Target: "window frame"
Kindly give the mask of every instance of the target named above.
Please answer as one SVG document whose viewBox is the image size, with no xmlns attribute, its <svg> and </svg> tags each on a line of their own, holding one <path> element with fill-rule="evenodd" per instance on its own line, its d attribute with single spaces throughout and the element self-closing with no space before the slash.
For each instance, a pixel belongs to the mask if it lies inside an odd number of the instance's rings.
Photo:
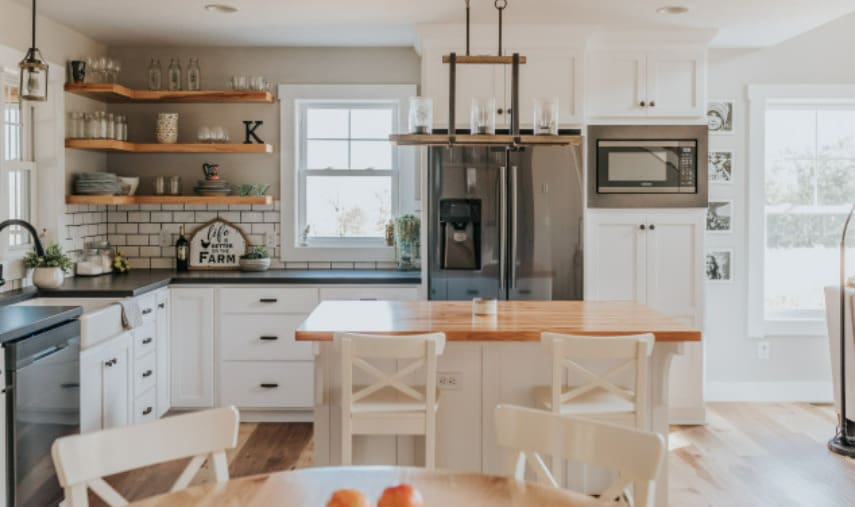
<svg viewBox="0 0 855 507">
<path fill-rule="evenodd" d="M 406 127 L 409 97 L 416 95 L 416 85 L 280 85 L 278 90 L 281 104 L 281 179 L 281 257 L 282 261 L 319 262 L 390 262 L 394 260 L 394 248 L 387 246 L 383 240 L 368 238 L 317 238 L 307 245 L 299 245 L 299 233 L 305 220 L 305 187 L 307 172 L 300 170 L 305 154 L 305 139 L 301 134 L 305 121 L 306 106 L 335 107 L 336 103 L 348 108 L 381 104 L 392 106 L 395 113 L 393 129 L 398 130 Z M 417 152 L 412 147 L 393 147 L 393 169 L 364 171 L 346 170 L 311 170 L 317 175 L 328 171 L 343 176 L 392 176 L 392 189 L 391 211 L 393 216 L 414 212 L 418 206 Z"/>
<path fill-rule="evenodd" d="M 825 318 L 812 313 L 796 311 L 773 318 L 767 317 L 765 310 L 765 256 L 766 234 L 765 214 L 766 126 L 766 114 L 769 109 L 778 106 L 831 107 L 855 107 L 855 85 L 752 85 L 748 87 L 749 109 L 748 150 L 749 162 L 747 198 L 748 202 L 748 336 L 754 338 L 777 337 L 821 337 L 827 334 Z"/>
<path fill-rule="evenodd" d="M 0 220 L 11 218 L 5 198 L 9 191 L 9 177 L 12 172 L 27 172 L 29 176 L 28 216 L 25 218 L 31 223 L 36 223 L 38 206 L 37 199 L 38 180 L 37 165 L 35 161 L 34 141 L 34 122 L 35 114 L 32 106 L 23 101 L 20 108 L 21 140 L 21 160 L 5 160 L 6 140 L 6 126 L 5 115 L 0 122 L 0 195 L 4 204 L 0 207 Z M 2 241 L 0 241 L 0 259 L 7 261 L 21 260 L 32 247 L 32 238 L 25 232 L 25 242 L 17 245 L 10 245 L 10 231 L 2 231 Z M 19 70 L 11 67 L 0 67 L 0 87 L 8 84 L 19 85 Z M 4 98 L 0 95 L 0 110 L 5 105 Z"/>
</svg>

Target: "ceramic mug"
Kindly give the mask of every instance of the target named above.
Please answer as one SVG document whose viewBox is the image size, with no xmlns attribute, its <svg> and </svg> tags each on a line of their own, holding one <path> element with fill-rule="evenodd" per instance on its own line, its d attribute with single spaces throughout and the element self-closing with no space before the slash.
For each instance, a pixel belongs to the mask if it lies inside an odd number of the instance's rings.
<svg viewBox="0 0 855 507">
<path fill-rule="evenodd" d="M 69 62 L 70 73 L 72 82 L 77 83 L 82 83 L 85 81 L 86 69 L 86 61 L 74 60 Z"/>
<path fill-rule="evenodd" d="M 159 113 L 157 118 L 156 133 L 157 142 L 159 143 L 170 144 L 177 143 L 178 135 L 178 113 Z"/>
</svg>

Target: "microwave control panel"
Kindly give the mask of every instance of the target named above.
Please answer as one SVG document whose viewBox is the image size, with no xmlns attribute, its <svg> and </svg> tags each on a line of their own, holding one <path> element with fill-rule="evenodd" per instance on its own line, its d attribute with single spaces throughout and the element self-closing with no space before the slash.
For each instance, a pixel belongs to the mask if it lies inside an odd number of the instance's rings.
<svg viewBox="0 0 855 507">
<path fill-rule="evenodd" d="M 691 147 L 681 147 L 679 150 L 679 158 L 680 184 L 681 190 L 686 187 L 690 188 L 694 191 L 696 184 L 696 163 L 695 148 Z"/>
</svg>

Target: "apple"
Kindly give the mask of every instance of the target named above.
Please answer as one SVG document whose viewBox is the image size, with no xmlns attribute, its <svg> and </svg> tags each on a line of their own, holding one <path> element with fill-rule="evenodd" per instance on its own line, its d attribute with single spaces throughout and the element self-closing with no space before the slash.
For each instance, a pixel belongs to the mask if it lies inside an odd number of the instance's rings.
<svg viewBox="0 0 855 507">
<path fill-rule="evenodd" d="M 425 506 L 422 494 L 413 486 L 409 484 L 401 484 L 397 486 L 386 488 L 383 493 L 378 502 L 377 507 L 423 507 Z"/>
<path fill-rule="evenodd" d="M 342 489 L 334 492 L 325 507 L 371 507 L 371 505 L 367 498 L 360 491 L 353 489 Z"/>
</svg>

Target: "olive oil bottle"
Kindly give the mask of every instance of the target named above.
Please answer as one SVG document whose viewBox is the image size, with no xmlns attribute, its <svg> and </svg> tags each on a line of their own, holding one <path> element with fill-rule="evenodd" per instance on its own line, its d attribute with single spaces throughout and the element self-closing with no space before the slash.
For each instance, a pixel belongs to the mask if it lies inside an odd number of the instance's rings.
<svg viewBox="0 0 855 507">
<path fill-rule="evenodd" d="M 184 234 L 185 234 L 184 226 L 179 226 L 179 237 L 176 243 L 176 271 L 187 271 L 189 266 L 189 256 L 190 252 L 189 243 Z"/>
</svg>

